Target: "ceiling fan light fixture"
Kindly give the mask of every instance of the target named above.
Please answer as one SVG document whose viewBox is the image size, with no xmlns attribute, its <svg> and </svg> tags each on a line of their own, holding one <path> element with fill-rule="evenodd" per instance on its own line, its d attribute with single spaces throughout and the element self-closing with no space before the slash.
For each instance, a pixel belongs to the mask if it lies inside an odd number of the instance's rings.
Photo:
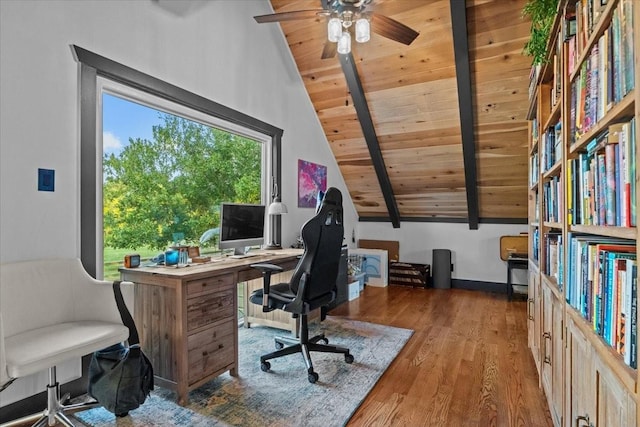
<svg viewBox="0 0 640 427">
<path fill-rule="evenodd" d="M 328 20 L 328 38 L 329 42 L 338 42 L 339 39 L 342 33 L 342 25 L 340 19 L 336 17 L 334 17 Z"/>
<path fill-rule="evenodd" d="M 355 31 L 355 38 L 358 43 L 364 43 L 370 41 L 370 26 L 369 21 L 365 18 L 360 18 L 356 20 Z"/>
<path fill-rule="evenodd" d="M 349 32 L 347 31 L 343 31 L 338 41 L 337 48 L 337 52 L 340 54 L 346 54 L 350 53 L 351 49 L 351 36 Z"/>
</svg>

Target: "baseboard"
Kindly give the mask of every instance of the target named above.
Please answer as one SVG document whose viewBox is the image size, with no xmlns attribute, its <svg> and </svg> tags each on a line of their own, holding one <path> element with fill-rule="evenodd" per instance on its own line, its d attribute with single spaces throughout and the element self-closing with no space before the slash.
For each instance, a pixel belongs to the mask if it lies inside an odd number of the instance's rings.
<svg viewBox="0 0 640 427">
<path fill-rule="evenodd" d="M 461 279 L 452 279 L 452 288 L 458 289 L 475 290 L 488 292 L 507 293 L 507 287 L 505 283 L 501 283 L 481 281 Z"/>
</svg>

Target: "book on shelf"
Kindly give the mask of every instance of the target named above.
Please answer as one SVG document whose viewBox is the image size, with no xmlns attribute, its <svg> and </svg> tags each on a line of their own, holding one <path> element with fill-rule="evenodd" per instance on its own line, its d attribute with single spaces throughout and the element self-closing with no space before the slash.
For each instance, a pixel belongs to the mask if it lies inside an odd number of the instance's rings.
<svg viewBox="0 0 640 427">
<path fill-rule="evenodd" d="M 637 208 L 637 179 L 635 179 L 636 175 L 636 162 L 637 156 L 634 154 L 638 152 L 636 146 L 637 142 L 636 137 L 637 133 L 636 128 L 636 119 L 635 117 L 631 119 L 627 134 L 629 139 L 628 139 L 630 154 L 627 158 L 629 159 L 629 163 L 630 188 L 629 192 L 630 198 L 630 226 L 635 227 L 637 226 L 637 218 L 636 214 Z"/>
<path fill-rule="evenodd" d="M 536 92 L 537 86 L 536 87 L 539 74 L 541 67 L 538 63 L 537 65 L 532 65 L 531 70 L 530 68 L 529 83 L 529 100 L 531 101 L 533 98 Z"/>
<path fill-rule="evenodd" d="M 567 222 L 569 224 L 573 224 L 574 202 L 575 204 L 574 195 L 573 181 L 574 177 L 574 161 L 572 160 L 566 164 L 566 179 L 569 184 L 566 186 L 567 192 L 567 204 L 566 208 Z"/>
<path fill-rule="evenodd" d="M 572 212 L 568 218 L 568 223 L 573 224 L 628 227 L 635 223 L 634 205 L 635 201 L 635 165 L 637 156 L 633 155 L 635 136 L 633 132 L 635 118 L 625 122 L 611 124 L 609 127 L 592 139 L 586 146 L 584 152 L 579 153 L 577 158 L 567 162 L 568 179 L 572 183 L 568 186 Z"/>
<path fill-rule="evenodd" d="M 567 10 L 564 17 L 562 32 L 564 41 L 568 41 L 576 35 L 577 27 L 577 22 L 575 10 Z"/>
<path fill-rule="evenodd" d="M 624 74 L 624 84 L 625 94 L 634 89 L 635 85 L 634 67 L 636 50 L 635 52 L 633 13 L 633 8 L 639 6 L 632 1 L 634 0 L 624 0 L 621 2 L 623 21 L 622 26 L 622 30 L 624 34 L 623 38 Z"/>
<path fill-rule="evenodd" d="M 569 109 L 570 107 L 569 128 L 569 142 L 568 140 L 570 146 L 574 144 L 578 138 L 579 133 L 577 127 L 577 101 L 578 93 L 577 89 L 579 80 L 578 79 L 571 82 L 570 102 Z"/>
<path fill-rule="evenodd" d="M 603 192 L 605 197 L 601 200 L 601 206 L 604 206 L 604 220 L 601 224 L 612 225 L 616 225 L 617 206 L 616 205 L 616 148 L 618 144 L 609 140 L 605 146 L 604 163 L 604 179 L 606 184 L 603 187 Z"/>
<path fill-rule="evenodd" d="M 606 244 L 600 243 L 596 245 L 599 272 L 598 277 L 598 296 L 599 304 L 596 313 L 598 317 L 596 321 L 596 332 L 612 347 L 617 349 L 618 345 L 617 341 L 618 337 L 615 327 L 618 323 L 619 311 L 617 293 L 619 289 L 616 259 L 636 259 L 636 249 L 635 244 Z"/>
<path fill-rule="evenodd" d="M 620 315 L 621 311 L 620 302 L 620 295 L 622 292 L 622 282 L 627 278 L 619 275 L 620 260 L 629 259 L 635 260 L 635 246 L 634 252 L 630 253 L 611 251 L 604 251 L 603 255 L 605 264 L 603 267 L 604 271 L 603 285 L 604 285 L 603 297 L 605 301 L 602 320 L 603 328 L 602 334 L 604 338 L 610 346 L 618 350 L 619 346 L 619 333 L 618 326 L 620 322 Z"/>
<path fill-rule="evenodd" d="M 630 355 L 631 343 L 631 319 L 632 299 L 633 291 L 632 286 L 633 274 L 633 268 L 637 261 L 635 259 L 623 258 L 616 259 L 618 277 L 617 282 L 619 287 L 618 292 L 618 303 L 619 311 L 617 329 L 617 350 L 624 358 L 626 364 L 631 366 L 631 359 Z"/>
<path fill-rule="evenodd" d="M 568 304 L 575 308 L 592 326 L 593 330 L 626 359 L 625 363 L 631 366 L 631 344 L 635 337 L 631 318 L 634 313 L 630 306 L 637 297 L 637 290 L 633 289 L 634 273 L 634 267 L 637 263 L 635 241 L 624 239 L 569 232 L 567 244 L 567 275 L 565 296 Z"/>
<path fill-rule="evenodd" d="M 597 174 L 594 180 L 595 184 L 596 197 L 594 200 L 594 206 L 597 211 L 597 215 L 594 216 L 596 220 L 595 225 L 606 225 L 606 203 L 607 185 L 606 178 L 605 155 L 602 151 L 596 154 L 596 160 Z"/>
<path fill-rule="evenodd" d="M 595 126 L 613 106 L 621 101 L 635 86 L 634 64 L 635 58 L 634 31 L 631 19 L 634 7 L 633 0 L 620 0 L 613 12 L 610 25 L 605 28 L 600 36 L 593 44 L 587 56 L 580 65 L 579 72 L 571 83 L 570 103 L 571 115 L 570 129 L 571 143 Z M 567 66 L 572 72 L 576 65 L 572 61 L 569 47 L 568 62 Z"/>
<path fill-rule="evenodd" d="M 562 277 L 560 274 L 560 269 L 562 265 L 561 259 L 562 249 L 562 234 L 558 231 L 552 231 L 545 233 L 545 253 L 544 272 L 549 276 L 554 278 L 560 289 L 562 289 Z"/>
<path fill-rule="evenodd" d="M 631 293 L 631 330 L 629 340 L 630 345 L 629 354 L 630 352 L 628 365 L 637 370 L 637 296 L 637 262 L 632 265 L 631 282 L 632 282 Z"/>
</svg>

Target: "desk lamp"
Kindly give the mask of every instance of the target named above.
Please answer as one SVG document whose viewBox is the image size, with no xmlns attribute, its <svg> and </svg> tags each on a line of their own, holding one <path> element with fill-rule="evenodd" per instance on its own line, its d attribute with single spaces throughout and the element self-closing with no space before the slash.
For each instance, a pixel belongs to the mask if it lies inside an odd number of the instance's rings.
<svg viewBox="0 0 640 427">
<path fill-rule="evenodd" d="M 270 250 L 275 250 L 282 249 L 281 244 L 276 242 L 276 235 L 275 237 L 276 229 L 275 224 L 276 220 L 276 216 L 288 213 L 286 205 L 282 203 L 280 198 L 278 194 L 278 189 L 277 184 L 274 184 L 274 193 L 273 202 L 269 205 L 268 209 L 268 213 L 270 222 L 270 229 L 271 243 L 264 248 Z"/>
</svg>

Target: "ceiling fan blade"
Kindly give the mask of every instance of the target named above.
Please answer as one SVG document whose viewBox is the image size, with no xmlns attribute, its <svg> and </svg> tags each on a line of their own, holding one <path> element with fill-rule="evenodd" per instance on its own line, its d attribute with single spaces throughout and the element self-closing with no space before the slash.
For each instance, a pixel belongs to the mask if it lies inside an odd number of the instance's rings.
<svg viewBox="0 0 640 427">
<path fill-rule="evenodd" d="M 327 40 L 325 43 L 322 54 L 321 59 L 327 59 L 335 57 L 337 50 L 337 43 L 334 43 Z"/>
<path fill-rule="evenodd" d="M 302 10 L 286 12 L 270 14 L 264 15 L 254 16 L 254 19 L 259 23 L 266 23 L 297 20 L 316 18 L 319 13 L 326 13 L 327 11 L 323 9 L 315 9 L 313 10 Z"/>
<path fill-rule="evenodd" d="M 411 44 L 419 34 L 419 33 L 407 26 L 393 19 L 383 15 L 372 13 L 371 16 L 371 27 L 372 31 L 382 36 L 407 45 Z"/>
</svg>

